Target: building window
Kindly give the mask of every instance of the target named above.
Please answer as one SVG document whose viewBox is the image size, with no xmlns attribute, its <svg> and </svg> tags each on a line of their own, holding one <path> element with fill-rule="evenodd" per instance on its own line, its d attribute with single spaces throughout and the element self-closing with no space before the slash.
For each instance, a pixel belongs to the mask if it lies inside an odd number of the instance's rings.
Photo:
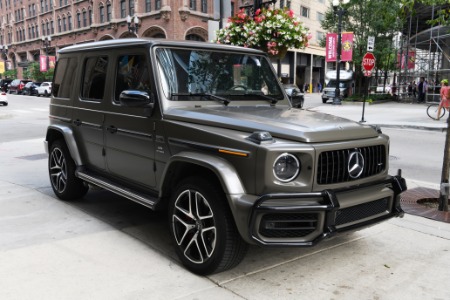
<svg viewBox="0 0 450 300">
<path fill-rule="evenodd" d="M 288 6 L 286 7 L 290 9 L 291 7 L 291 0 L 287 0 L 286 2 L 287 2 L 286 6 Z"/>
<path fill-rule="evenodd" d="M 42 23 L 42 35 L 45 36 L 45 23 Z"/>
<path fill-rule="evenodd" d="M 201 0 L 201 12 L 203 13 L 207 13 L 208 9 L 207 4 L 207 0 Z"/>
<path fill-rule="evenodd" d="M 77 14 L 77 27 L 80 28 L 81 28 L 81 15 L 79 11 Z"/>
<path fill-rule="evenodd" d="M 151 0 L 145 0 L 145 12 L 150 12 L 151 10 Z"/>
<path fill-rule="evenodd" d="M 49 0 L 49 1 L 50 6 L 49 4 L 50 10 L 53 9 L 53 0 Z M 47 1 L 48 0 L 46 0 L 46 1 Z"/>
<path fill-rule="evenodd" d="M 100 23 L 104 23 L 105 22 L 104 17 L 104 6 L 100 6 L 99 11 Z"/>
<path fill-rule="evenodd" d="M 155 0 L 155 10 L 160 10 L 161 8 L 161 0 Z"/>
<path fill-rule="evenodd" d="M 129 15 L 132 16 L 135 14 L 134 5 L 134 0 L 129 0 Z"/>
<path fill-rule="evenodd" d="M 316 34 L 316 40 L 318 44 L 319 42 L 325 39 L 325 34 L 322 32 L 317 31 Z"/>
<path fill-rule="evenodd" d="M 88 11 L 89 13 L 89 26 L 92 25 L 92 10 L 90 7 Z"/>
<path fill-rule="evenodd" d="M 190 0 L 190 3 L 189 8 L 192 10 L 196 10 L 196 0 Z"/>
<path fill-rule="evenodd" d="M 87 15 L 86 11 L 84 11 L 82 12 L 83 22 L 83 27 L 87 27 Z"/>
<path fill-rule="evenodd" d="M 59 0 L 59 6 L 62 7 L 63 5 L 63 0 Z"/>
<path fill-rule="evenodd" d="M 70 15 L 68 15 L 68 30 L 71 31 L 72 29 L 72 16 Z"/>
<path fill-rule="evenodd" d="M 205 41 L 201 36 L 194 34 L 190 34 L 186 36 L 186 40 L 197 41 L 205 42 Z"/>
<path fill-rule="evenodd" d="M 52 6 L 52 0 L 45 0 L 45 11 L 47 12 L 49 10 L 48 5 L 48 1 L 50 1 L 50 9 Z"/>
<path fill-rule="evenodd" d="M 63 30 L 64 32 L 67 31 L 66 17 L 64 15 L 62 20 L 64 21 L 62 21 L 63 25 Z"/>
<path fill-rule="evenodd" d="M 51 29 L 51 34 L 54 34 L 55 30 L 54 29 L 54 21 L 52 21 L 54 20 L 50 21 Z"/>
<path fill-rule="evenodd" d="M 107 22 L 110 22 L 112 18 L 112 16 L 111 3 L 108 3 L 106 7 L 107 7 Z"/>
<path fill-rule="evenodd" d="M 41 11 L 43 14 L 44 10 L 44 0 L 41 0 L 40 5 L 41 3 Z"/>
<path fill-rule="evenodd" d="M 123 0 L 120 2 L 120 6 L 121 18 L 125 18 L 126 16 L 126 5 L 125 0 Z"/>
<path fill-rule="evenodd" d="M 58 19 L 58 32 L 62 32 L 62 24 L 61 19 Z"/>
<path fill-rule="evenodd" d="M 324 20 L 324 14 L 319 12 L 317 12 L 317 20 L 321 22 Z"/>
<path fill-rule="evenodd" d="M 36 38 L 39 38 L 39 28 L 37 24 L 35 28 Z"/>
<path fill-rule="evenodd" d="M 301 16 L 306 17 L 304 18 L 309 18 L 309 8 L 302 6 L 301 5 L 300 12 Z"/>
</svg>

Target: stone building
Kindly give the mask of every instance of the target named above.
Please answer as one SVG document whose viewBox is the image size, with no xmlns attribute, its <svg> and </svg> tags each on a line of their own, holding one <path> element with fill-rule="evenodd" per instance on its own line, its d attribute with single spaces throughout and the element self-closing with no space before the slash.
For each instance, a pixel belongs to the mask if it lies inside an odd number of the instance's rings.
<svg viewBox="0 0 450 300">
<path fill-rule="evenodd" d="M 39 61 L 40 54 L 52 56 L 60 49 L 70 45 L 95 41 L 132 37 L 149 37 L 182 40 L 191 40 L 208 41 L 208 20 L 213 20 L 213 0 L 5 0 L 0 2 L 0 46 L 2 53 L 2 58 L 6 63 L 7 68 L 17 69 L 19 78 L 21 78 L 24 70 L 30 62 Z M 132 32 L 135 26 L 134 20 L 138 21 L 137 28 L 137 33 Z M 50 43 L 44 44 L 43 39 L 51 37 Z"/>
</svg>

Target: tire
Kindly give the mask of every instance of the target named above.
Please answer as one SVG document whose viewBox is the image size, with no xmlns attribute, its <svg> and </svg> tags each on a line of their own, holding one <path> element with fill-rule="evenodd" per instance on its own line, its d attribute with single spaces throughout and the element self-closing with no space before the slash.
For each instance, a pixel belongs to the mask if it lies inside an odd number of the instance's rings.
<svg viewBox="0 0 450 300">
<path fill-rule="evenodd" d="M 50 95 L 48 93 L 46 89 L 44 92 L 44 96 L 47 97 Z"/>
<path fill-rule="evenodd" d="M 240 263 L 246 254 L 248 246 L 239 235 L 222 189 L 212 184 L 202 177 L 190 177 L 180 182 L 171 197 L 169 205 L 169 217 L 170 231 L 174 242 L 176 253 L 185 267 L 192 272 L 200 275 L 204 275 L 221 272 L 234 267 Z"/>
<path fill-rule="evenodd" d="M 329 99 L 326 99 L 322 98 L 322 102 L 323 104 L 327 103 L 327 100 Z"/>
<path fill-rule="evenodd" d="M 82 197 L 88 192 L 88 186 L 81 180 L 75 176 L 75 171 L 76 167 L 74 162 L 70 155 L 68 148 L 63 140 L 58 140 L 53 142 L 50 149 L 50 153 L 48 161 L 48 167 L 51 185 L 54 192 L 57 197 L 62 200 L 74 200 Z"/>
<path fill-rule="evenodd" d="M 427 114 L 431 119 L 436 120 L 437 120 L 443 117 L 445 114 L 446 109 L 442 108 L 441 111 L 439 118 L 437 118 L 437 113 L 439 105 L 437 104 L 432 104 L 428 106 L 427 110 Z"/>
</svg>

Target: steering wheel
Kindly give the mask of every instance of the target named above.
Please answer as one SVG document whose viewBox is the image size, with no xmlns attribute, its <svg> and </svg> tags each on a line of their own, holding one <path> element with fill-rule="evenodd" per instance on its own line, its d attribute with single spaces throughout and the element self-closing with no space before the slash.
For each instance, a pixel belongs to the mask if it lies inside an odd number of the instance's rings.
<svg viewBox="0 0 450 300">
<path fill-rule="evenodd" d="M 235 85 L 228 89 L 229 90 L 242 90 L 246 91 L 247 89 L 247 87 L 243 85 Z"/>
</svg>

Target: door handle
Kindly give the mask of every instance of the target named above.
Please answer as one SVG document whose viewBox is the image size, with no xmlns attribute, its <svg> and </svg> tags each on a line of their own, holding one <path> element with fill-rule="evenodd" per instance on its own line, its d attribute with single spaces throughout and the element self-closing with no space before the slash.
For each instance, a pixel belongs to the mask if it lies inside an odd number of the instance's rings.
<svg viewBox="0 0 450 300">
<path fill-rule="evenodd" d="M 113 134 L 117 132 L 117 128 L 113 126 L 108 126 L 107 129 L 107 131 Z"/>
<path fill-rule="evenodd" d="M 78 126 L 82 125 L 82 121 L 78 119 L 77 119 L 73 121 L 74 125 Z"/>
</svg>

